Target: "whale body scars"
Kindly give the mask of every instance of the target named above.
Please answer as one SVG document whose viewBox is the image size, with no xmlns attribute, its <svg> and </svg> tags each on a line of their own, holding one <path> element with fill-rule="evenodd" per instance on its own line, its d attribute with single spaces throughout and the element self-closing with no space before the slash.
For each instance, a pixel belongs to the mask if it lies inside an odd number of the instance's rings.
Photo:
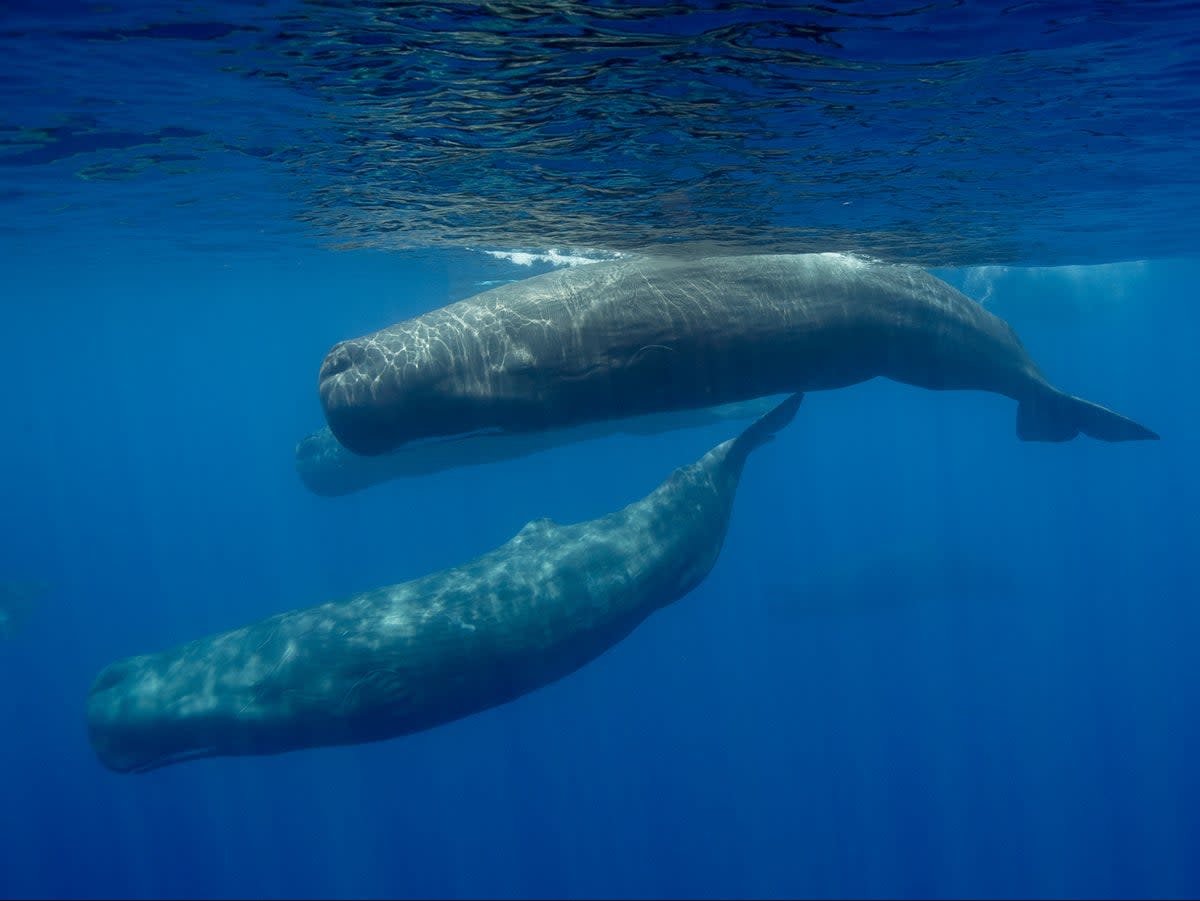
<svg viewBox="0 0 1200 901">
<path fill-rule="evenodd" d="M 919 269 L 834 254 L 728 256 L 701 260 L 634 259 L 565 269 L 506 285 L 331 348 L 320 371 L 319 391 L 327 422 L 339 442 L 358 455 L 377 455 L 422 439 L 487 431 L 535 432 L 618 418 L 715 406 L 773 394 L 844 387 L 879 375 L 929 389 L 973 389 L 1000 393 L 1018 401 L 1018 436 L 1025 440 L 1065 441 L 1081 432 L 1106 441 L 1157 438 L 1153 432 L 1107 409 L 1059 391 L 1046 380 L 1007 324 L 938 278 Z"/>
<path fill-rule="evenodd" d="M 684 596 L 704 579 L 719 555 L 746 455 L 791 420 L 802 398 L 794 394 L 735 438 L 720 444 L 695 463 L 680 468 L 648 496 L 597 520 L 564 526 L 541 520 L 529 523 L 509 542 L 468 564 L 331 603 L 286 613 L 164 652 L 128 658 L 108 666 L 95 680 L 86 703 L 89 735 L 98 758 L 113 771 L 139 772 L 203 756 L 276 753 L 308 747 L 373 741 L 415 732 L 501 704 L 575 671 L 626 636 L 653 611 Z"/>
</svg>

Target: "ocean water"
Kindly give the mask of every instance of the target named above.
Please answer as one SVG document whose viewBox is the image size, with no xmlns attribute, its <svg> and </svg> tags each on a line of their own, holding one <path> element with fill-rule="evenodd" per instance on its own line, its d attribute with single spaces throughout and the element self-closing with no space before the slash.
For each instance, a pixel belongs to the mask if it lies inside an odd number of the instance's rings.
<svg viewBox="0 0 1200 901">
<path fill-rule="evenodd" d="M 687 4 L 91 3 L 0 2 L 0 284 L 6 386 L 0 460 L 0 604 L 43 592 L 18 629 L 0 637 L 0 897 L 1188 897 L 1200 893 L 1200 732 L 1197 423 L 1200 15 L 1194 4 Z M 375 744 L 188 762 L 136 776 L 105 771 L 89 747 L 83 707 L 92 680 L 107 663 L 464 562 L 501 544 L 530 519 L 588 520 L 635 499 L 739 428 L 728 423 L 652 436 L 616 435 L 501 463 L 452 469 L 331 499 L 307 492 L 292 466 L 295 442 L 323 424 L 315 377 L 329 346 L 505 281 L 616 253 L 847 251 L 923 265 L 1008 320 L 1052 381 L 1157 430 L 1161 442 L 1029 444 L 1015 438 L 1015 404 L 994 394 L 925 391 L 881 380 L 809 395 L 795 422 L 748 461 L 722 555 L 705 583 L 577 673 L 504 706 L 415 735 Z"/>
</svg>

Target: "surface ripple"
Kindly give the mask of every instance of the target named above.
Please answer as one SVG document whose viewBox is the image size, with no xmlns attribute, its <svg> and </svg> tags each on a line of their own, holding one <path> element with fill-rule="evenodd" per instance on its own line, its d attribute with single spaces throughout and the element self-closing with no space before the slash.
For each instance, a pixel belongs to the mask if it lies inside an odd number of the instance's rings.
<svg viewBox="0 0 1200 901">
<path fill-rule="evenodd" d="M 8 109 L 0 126 L 0 203 L 21 204 L 22 227 L 69 213 L 151 221 L 155 207 L 189 205 L 197 220 L 259 235 L 302 230 L 338 247 L 664 250 L 682 253 L 839 250 L 941 266 L 995 263 L 1054 264 L 1192 254 L 1200 220 L 1200 175 L 1193 157 L 1200 119 L 1197 8 L 1186 2 L 1156 2 L 1153 16 L 1133 3 L 680 3 L 497 2 L 487 4 L 358 2 L 209 4 L 203 20 L 183 21 L 173 7 L 144 4 L 137 12 L 94 13 L 65 3 L 54 16 L 35 10 L 11 19 L 0 43 L 8 58 L 0 85 L 21 101 Z"/>
</svg>

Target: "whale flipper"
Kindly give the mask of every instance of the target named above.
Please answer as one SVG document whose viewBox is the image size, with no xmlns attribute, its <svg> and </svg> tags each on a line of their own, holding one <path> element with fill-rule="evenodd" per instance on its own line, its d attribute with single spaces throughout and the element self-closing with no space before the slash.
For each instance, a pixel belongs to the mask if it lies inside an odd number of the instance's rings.
<svg viewBox="0 0 1200 901">
<path fill-rule="evenodd" d="M 1017 421 L 1017 432 L 1019 439 L 1028 441 L 1063 442 L 1073 439 L 1081 432 L 1099 440 L 1111 442 L 1134 440 L 1159 440 L 1159 435 L 1145 427 L 1102 406 L 1069 394 L 1058 392 L 1019 402 Z"/>
</svg>

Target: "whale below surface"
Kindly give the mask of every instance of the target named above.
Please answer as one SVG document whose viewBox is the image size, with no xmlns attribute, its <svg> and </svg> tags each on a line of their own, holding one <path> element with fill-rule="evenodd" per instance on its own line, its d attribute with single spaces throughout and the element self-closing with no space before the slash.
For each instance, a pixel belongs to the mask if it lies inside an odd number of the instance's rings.
<svg viewBox="0 0 1200 901">
<path fill-rule="evenodd" d="M 484 431 L 531 432 L 638 415 L 715 406 L 770 395 L 845 387 L 879 376 L 930 389 L 972 389 L 1000 393 L 1018 401 L 1017 434 L 1024 441 L 1068 441 L 1081 432 L 1108 442 L 1158 438 L 1154 432 L 1108 409 L 1060 391 L 1046 380 L 1009 325 L 940 279 L 914 266 L 870 261 L 840 254 L 722 256 L 695 260 L 645 258 L 610 261 L 553 272 L 510 283 L 364 336 L 338 343 L 326 355 L 319 374 L 319 394 L 328 425 L 340 443 L 359 455 L 377 455 L 420 439 Z"/>
<path fill-rule="evenodd" d="M 172 650 L 120 660 L 99 673 L 86 700 L 90 743 L 103 764 L 118 772 L 140 772 L 191 759 L 221 755 L 271 754 L 310 747 L 381 740 L 429 728 L 504 703 L 573 672 L 621 640 L 654 611 L 686 595 L 702 581 L 718 559 L 746 456 L 792 419 L 803 397 L 794 394 L 735 438 L 718 445 L 693 464 L 679 468 L 646 497 L 598 519 L 567 526 L 533 520 L 505 545 L 464 565 L 338 601 L 277 615 L 251 625 L 194 641 Z"/>
<path fill-rule="evenodd" d="M 324 496 L 346 495 L 394 479 L 425 475 L 461 466 L 480 465 L 518 458 L 568 444 L 600 438 L 619 433 L 647 435 L 729 422 L 746 421 L 765 414 L 773 405 L 775 398 L 761 398 L 741 403 L 592 423 L 538 432 L 491 432 L 411 443 L 377 456 L 362 456 L 346 450 L 327 427 L 313 432 L 301 439 L 295 447 L 295 466 L 300 479 L 311 492 Z"/>
</svg>

